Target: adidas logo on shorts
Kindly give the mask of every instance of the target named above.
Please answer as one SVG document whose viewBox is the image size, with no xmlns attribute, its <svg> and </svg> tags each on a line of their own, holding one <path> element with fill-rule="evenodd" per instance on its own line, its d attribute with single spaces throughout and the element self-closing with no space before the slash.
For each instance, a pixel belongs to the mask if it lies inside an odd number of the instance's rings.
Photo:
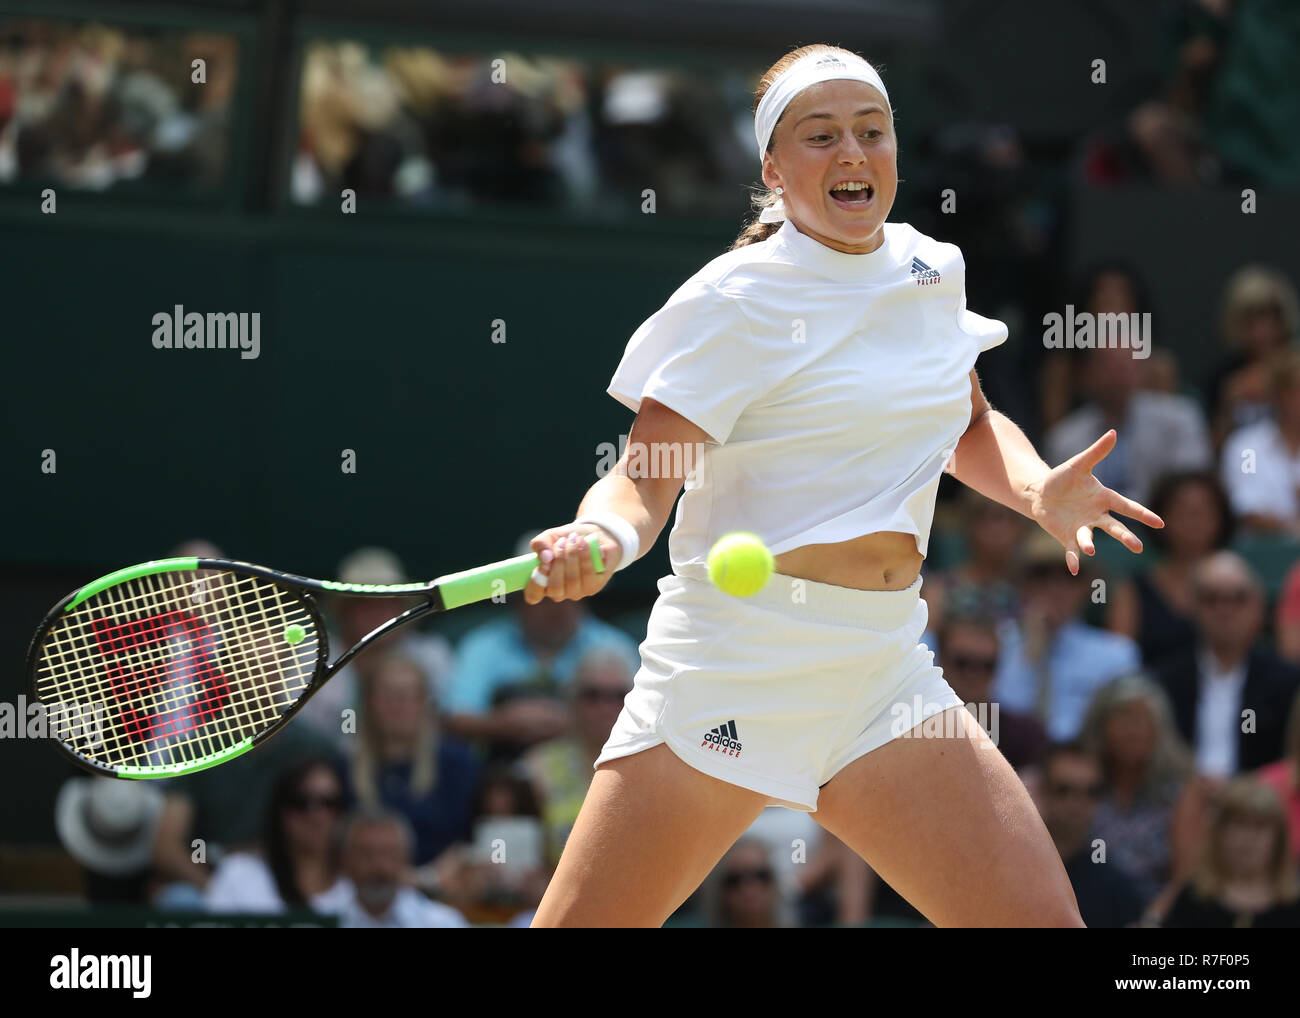
<svg viewBox="0 0 1300 1018">
<path fill-rule="evenodd" d="M 743 745 L 739 742 L 735 721 L 732 720 L 706 733 L 700 747 L 708 747 L 717 752 L 721 752 L 730 756 L 739 756 Z"/>
</svg>

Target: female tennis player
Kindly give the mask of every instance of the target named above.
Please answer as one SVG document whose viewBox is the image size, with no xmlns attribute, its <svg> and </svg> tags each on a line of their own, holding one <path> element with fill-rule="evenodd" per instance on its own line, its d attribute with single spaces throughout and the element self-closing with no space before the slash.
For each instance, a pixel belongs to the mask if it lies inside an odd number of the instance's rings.
<svg viewBox="0 0 1300 1018">
<path fill-rule="evenodd" d="M 689 278 L 630 339 L 607 391 L 637 413 L 622 462 L 589 489 L 573 522 L 541 532 L 531 543 L 542 561 L 524 592 L 528 602 L 588 598 L 657 539 L 684 484 L 669 544 L 673 575 L 661 578 L 634 687 L 596 764 L 590 790 L 533 923 L 537 926 L 661 926 L 769 803 L 809 812 L 938 926 L 1081 926 L 1079 911 L 1062 863 L 1024 786 L 917 642 L 928 620 L 920 579 L 941 472 L 1026 515 L 1060 542 L 1071 575 L 1099 527 L 1136 553 L 1142 544 L 1112 511 L 1161 527 L 1155 513 L 1101 485 L 1090 472 L 1116 443 L 1113 430 L 1071 460 L 1051 469 L 1015 424 L 987 404 L 973 367 L 978 354 L 1006 340 L 1006 326 L 967 311 L 961 251 L 887 219 L 897 190 L 896 140 L 886 87 L 870 63 L 841 48 L 814 44 L 789 52 L 762 77 L 756 97 L 755 126 L 766 194 L 763 211 L 728 250 Z M 765 589 L 749 599 L 730 596 L 709 583 L 705 558 L 715 540 L 737 529 L 759 534 L 775 556 L 776 570 Z M 584 539 L 594 532 L 608 568 L 597 575 Z M 644 466 L 690 461 L 686 477 Z"/>
</svg>

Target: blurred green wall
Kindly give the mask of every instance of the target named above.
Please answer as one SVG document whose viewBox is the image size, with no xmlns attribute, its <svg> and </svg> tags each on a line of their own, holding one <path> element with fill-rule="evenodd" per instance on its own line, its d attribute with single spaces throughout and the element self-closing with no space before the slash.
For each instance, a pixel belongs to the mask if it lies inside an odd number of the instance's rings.
<svg viewBox="0 0 1300 1018">
<path fill-rule="evenodd" d="M 416 575 L 429 576 L 509 555 L 520 532 L 569 520 L 596 473 L 599 443 L 617 443 L 633 417 L 603 391 L 631 333 L 692 272 L 731 240 L 727 234 L 680 235 L 538 226 L 406 224 L 398 231 L 360 221 L 279 220 L 252 227 L 191 216 L 167 221 L 152 211 L 155 223 L 127 224 L 117 212 L 94 225 L 34 218 L 0 232 L 10 298 L 5 316 L 7 444 L 15 455 L 6 503 L 19 528 L 6 530 L 4 558 L 13 563 L 118 565 L 157 556 L 188 535 L 210 537 L 229 554 L 311 574 L 331 576 L 339 557 L 360 544 L 381 543 L 397 549 Z M 234 350 L 159 350 L 152 347 L 152 317 L 178 304 L 197 312 L 261 312 L 261 356 L 246 361 Z M 341 471 L 343 449 L 356 450 L 356 474 Z M 57 454 L 57 473 L 40 472 L 45 448 Z M 506 322 L 506 342 L 492 342 L 493 320 Z"/>
</svg>

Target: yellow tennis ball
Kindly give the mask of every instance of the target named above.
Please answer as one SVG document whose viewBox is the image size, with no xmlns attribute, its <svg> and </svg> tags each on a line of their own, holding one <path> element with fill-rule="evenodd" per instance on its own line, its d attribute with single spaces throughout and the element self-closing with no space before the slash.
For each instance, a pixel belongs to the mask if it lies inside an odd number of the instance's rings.
<svg viewBox="0 0 1300 1018">
<path fill-rule="evenodd" d="M 739 597 L 749 597 L 762 590 L 769 580 L 774 568 L 773 557 L 760 538 L 751 533 L 732 533 L 721 538 L 711 549 L 707 559 L 710 579 L 717 587 L 727 593 Z"/>
</svg>

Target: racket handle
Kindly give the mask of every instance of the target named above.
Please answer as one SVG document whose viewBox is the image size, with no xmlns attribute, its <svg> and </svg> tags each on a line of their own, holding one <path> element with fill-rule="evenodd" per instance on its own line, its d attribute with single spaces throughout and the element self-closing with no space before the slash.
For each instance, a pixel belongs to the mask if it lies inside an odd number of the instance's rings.
<svg viewBox="0 0 1300 1018">
<path fill-rule="evenodd" d="M 495 595 L 519 591 L 525 588 L 540 560 L 536 553 L 531 553 L 484 566 L 442 576 L 435 580 L 444 608 L 448 610 L 468 604 L 490 599 Z M 600 555 L 598 537 L 594 533 L 587 538 L 595 571 L 600 574 L 606 570 Z"/>
</svg>

